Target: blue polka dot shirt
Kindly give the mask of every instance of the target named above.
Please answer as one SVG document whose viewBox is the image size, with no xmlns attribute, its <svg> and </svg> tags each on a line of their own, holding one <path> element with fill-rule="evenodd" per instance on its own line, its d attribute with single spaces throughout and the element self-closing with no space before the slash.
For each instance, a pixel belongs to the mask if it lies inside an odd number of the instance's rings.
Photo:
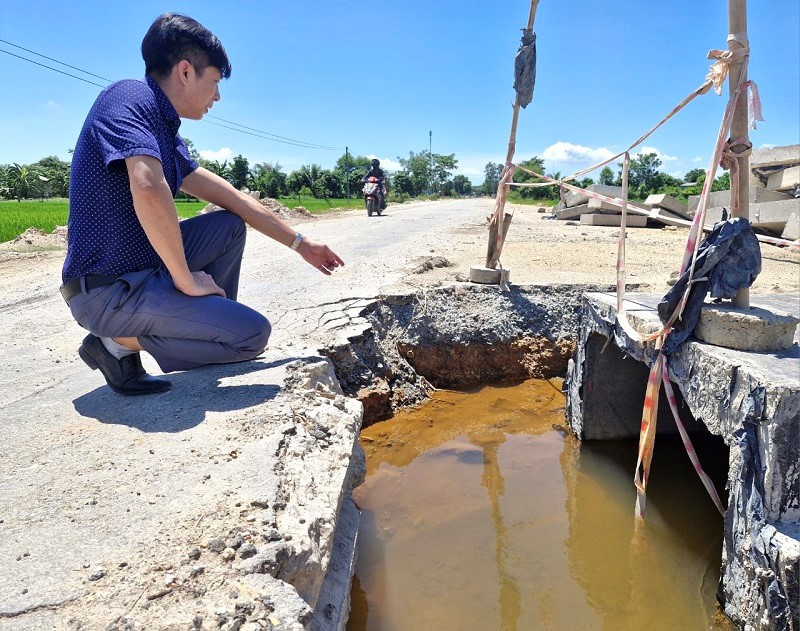
<svg viewBox="0 0 800 631">
<path fill-rule="evenodd" d="M 161 261 L 146 236 L 135 214 L 125 158 L 137 155 L 148 155 L 160 160 L 166 180 L 173 194 L 177 193 L 184 178 L 198 167 L 178 132 L 181 122 L 177 112 L 164 93 L 151 77 L 140 80 L 125 80 L 114 83 L 101 92 L 89 113 L 79 136 L 73 156 L 70 182 L 67 254 L 62 273 L 63 283 L 87 274 L 119 274 L 159 266 Z"/>
</svg>

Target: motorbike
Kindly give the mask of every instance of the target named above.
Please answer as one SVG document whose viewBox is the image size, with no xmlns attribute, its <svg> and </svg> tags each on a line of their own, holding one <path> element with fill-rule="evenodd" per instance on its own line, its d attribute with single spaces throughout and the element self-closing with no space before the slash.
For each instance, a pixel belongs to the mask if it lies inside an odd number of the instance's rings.
<svg viewBox="0 0 800 631">
<path fill-rule="evenodd" d="M 383 211 L 381 204 L 381 193 L 385 194 L 385 190 L 382 190 L 383 184 L 376 176 L 370 176 L 365 181 L 363 189 L 363 193 L 368 216 L 372 217 L 373 213 L 381 215 Z"/>
</svg>

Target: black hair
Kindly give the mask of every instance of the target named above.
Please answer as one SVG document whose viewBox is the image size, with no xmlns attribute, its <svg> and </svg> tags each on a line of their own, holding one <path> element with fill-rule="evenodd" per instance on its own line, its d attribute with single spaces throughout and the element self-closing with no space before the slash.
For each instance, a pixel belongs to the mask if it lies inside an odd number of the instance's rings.
<svg viewBox="0 0 800 631">
<path fill-rule="evenodd" d="M 200 75 L 209 65 L 218 69 L 224 79 L 231 76 L 231 65 L 225 50 L 218 38 L 195 20 L 184 15 L 175 13 L 164 13 L 156 19 L 150 27 L 142 42 L 141 51 L 146 68 L 146 74 L 163 78 L 168 76 L 175 64 L 184 59 L 188 60 Z"/>
</svg>

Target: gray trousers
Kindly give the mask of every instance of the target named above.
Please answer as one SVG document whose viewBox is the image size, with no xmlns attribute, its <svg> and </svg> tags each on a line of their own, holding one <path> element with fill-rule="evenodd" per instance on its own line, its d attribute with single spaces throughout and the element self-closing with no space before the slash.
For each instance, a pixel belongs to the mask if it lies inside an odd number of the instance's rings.
<svg viewBox="0 0 800 631">
<path fill-rule="evenodd" d="M 154 357 L 163 372 L 189 369 L 200 365 L 235 362 L 253 359 L 266 348 L 271 329 L 269 321 L 255 310 L 236 302 L 240 270 L 246 235 L 246 226 L 239 217 L 227 211 L 217 211 L 182 221 L 180 225 L 187 262 L 191 271 L 205 271 L 226 293 L 226 298 L 215 296 L 190 297 L 177 290 L 164 266 L 121 274 L 114 284 L 87 291 L 82 282 L 82 291 L 70 300 L 69 307 L 77 323 L 99 337 L 136 337 L 143 348 Z"/>
</svg>

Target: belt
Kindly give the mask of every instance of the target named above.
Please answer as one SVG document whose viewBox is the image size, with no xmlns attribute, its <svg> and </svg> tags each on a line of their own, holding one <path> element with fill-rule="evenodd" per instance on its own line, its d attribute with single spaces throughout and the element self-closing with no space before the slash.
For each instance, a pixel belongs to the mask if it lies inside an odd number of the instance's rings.
<svg viewBox="0 0 800 631">
<path fill-rule="evenodd" d="M 110 285 L 117 281 L 119 277 L 118 275 L 87 275 L 83 277 L 76 277 L 60 287 L 59 290 L 67 304 L 73 297 L 81 292 L 81 278 L 83 278 L 86 291 L 90 291 L 94 289 Z"/>
</svg>

